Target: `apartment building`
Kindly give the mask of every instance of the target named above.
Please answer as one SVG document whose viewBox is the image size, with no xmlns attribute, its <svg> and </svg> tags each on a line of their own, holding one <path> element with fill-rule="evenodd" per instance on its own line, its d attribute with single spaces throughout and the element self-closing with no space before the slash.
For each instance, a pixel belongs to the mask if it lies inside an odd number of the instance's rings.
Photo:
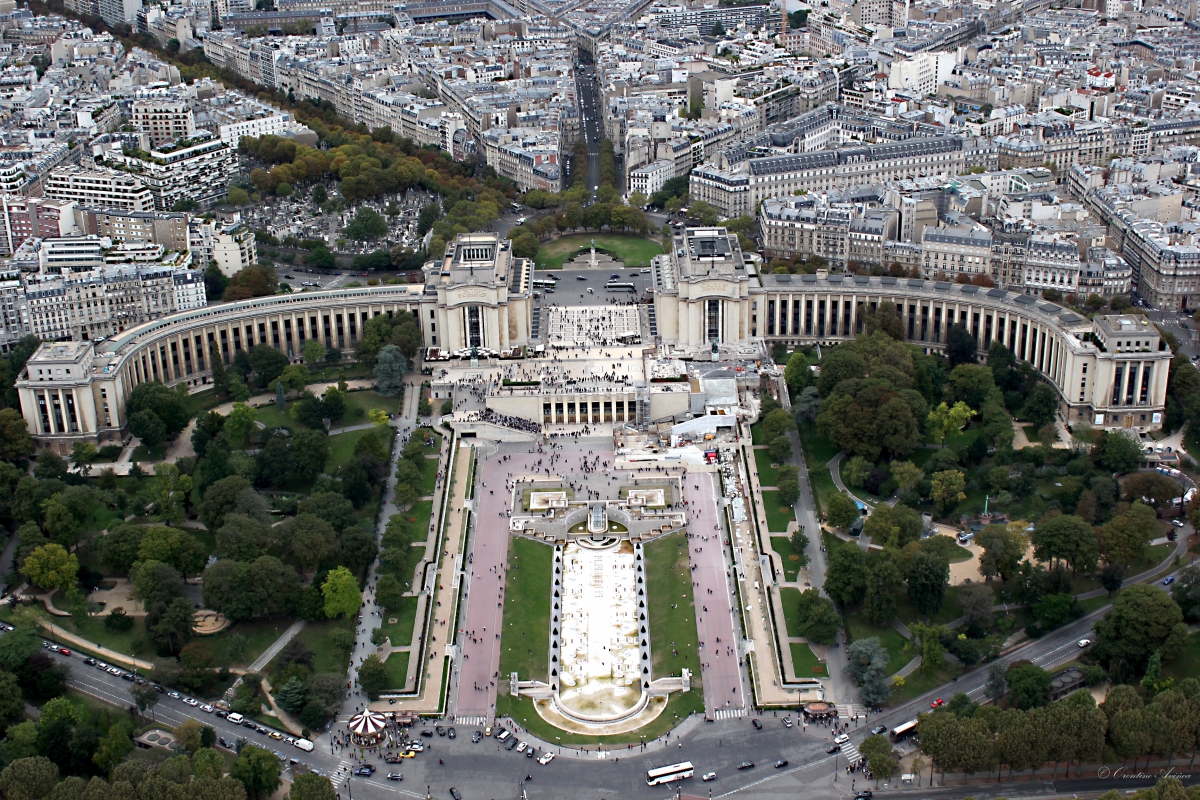
<svg viewBox="0 0 1200 800">
<path fill-rule="evenodd" d="M 1082 266 L 1078 244 L 1075 240 L 1056 234 L 1033 233 L 1029 238 L 1025 258 L 1024 285 L 1027 292 L 1039 296 L 1049 289 L 1054 289 L 1065 295 L 1078 291 Z"/>
<path fill-rule="evenodd" d="M 242 269 L 258 263 L 254 232 L 240 221 L 226 222 L 215 220 L 193 220 L 189 227 L 189 248 L 198 266 L 203 269 L 213 261 L 226 277 L 231 277 Z"/>
<path fill-rule="evenodd" d="M 978 275 L 987 275 L 990 271 L 992 248 L 992 233 L 984 228 L 951 227 L 940 225 L 926 228 L 921 241 L 922 253 L 922 277 L 933 280 L 956 280 L 960 274 L 973 281 Z"/>
<path fill-rule="evenodd" d="M 629 178 L 629 193 L 639 192 L 648 197 L 659 191 L 665 186 L 666 182 L 674 177 L 674 163 L 663 160 L 658 160 L 630 171 Z"/>
<path fill-rule="evenodd" d="M 106 163 L 117 165 L 135 175 L 148 189 L 153 199 L 153 208 L 138 208 L 129 210 L 149 210 L 170 211 L 180 200 L 193 200 L 205 209 L 222 201 L 227 194 L 228 186 L 237 173 L 236 147 L 203 131 L 197 138 L 151 149 L 149 153 L 122 149 L 118 143 L 106 143 L 101 155 Z M 103 205 L 90 202 L 86 205 Z"/>
<path fill-rule="evenodd" d="M 559 132 L 530 128 L 492 128 L 485 133 L 483 140 L 486 162 L 497 170 L 500 175 L 512 179 L 522 191 L 540 189 L 551 192 L 560 192 L 562 184 L 562 173 L 559 164 Z"/>
<path fill-rule="evenodd" d="M 148 136 L 153 147 L 157 147 L 179 141 L 192 139 L 197 133 L 195 117 L 189 102 L 183 99 L 169 98 L 165 97 L 134 101 L 130 116 L 133 125 L 140 131 Z"/>
<path fill-rule="evenodd" d="M 46 197 L 63 201 L 72 201 L 81 206 L 132 211 L 153 211 L 155 204 L 154 194 L 142 181 L 128 173 L 102 167 L 86 168 L 75 166 L 62 166 L 51 171 L 46 177 L 43 184 Z"/>
<path fill-rule="evenodd" d="M 67 236 L 76 231 L 74 213 L 75 203 L 71 201 L 62 201 L 40 198 L 12 197 L 4 194 L 0 199 L 0 254 L 11 254 L 31 237 L 54 237 Z"/>
<path fill-rule="evenodd" d="M 91 208 L 75 208 L 76 226 L 85 234 L 100 236 L 118 243 L 140 241 L 163 245 L 164 249 L 183 252 L 190 249 L 188 226 L 190 219 L 189 214 L 176 212 L 126 211 Z"/>
</svg>

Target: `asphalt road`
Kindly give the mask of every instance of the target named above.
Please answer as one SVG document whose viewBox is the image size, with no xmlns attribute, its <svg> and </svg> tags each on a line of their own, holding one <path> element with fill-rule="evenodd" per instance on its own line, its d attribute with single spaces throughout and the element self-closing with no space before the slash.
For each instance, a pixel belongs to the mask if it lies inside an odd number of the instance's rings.
<svg viewBox="0 0 1200 800">
<path fill-rule="evenodd" d="M 552 275 L 559 279 L 553 291 L 543 288 L 536 289 L 541 295 L 542 304 L 552 304 L 573 306 L 606 305 L 613 301 L 624 303 L 643 300 L 647 297 L 645 290 L 652 283 L 652 274 L 643 274 L 643 268 L 627 267 L 623 268 L 546 270 L 535 272 L 534 278 L 540 280 Z M 635 292 L 611 291 L 604 288 L 609 281 L 634 284 Z M 614 274 L 620 276 L 616 279 L 611 278 Z"/>
</svg>

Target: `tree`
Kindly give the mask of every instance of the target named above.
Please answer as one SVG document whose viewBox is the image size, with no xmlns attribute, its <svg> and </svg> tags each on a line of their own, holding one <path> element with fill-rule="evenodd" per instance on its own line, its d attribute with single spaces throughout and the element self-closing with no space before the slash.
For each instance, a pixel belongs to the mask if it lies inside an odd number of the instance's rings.
<svg viewBox="0 0 1200 800">
<path fill-rule="evenodd" d="M 891 464 L 889 469 L 891 477 L 895 481 L 900 492 L 908 492 L 915 488 L 923 476 L 923 471 L 911 461 L 896 461 Z"/>
<path fill-rule="evenodd" d="M 953 406 L 949 406 L 944 402 L 929 412 L 926 423 L 927 431 L 944 446 L 946 439 L 949 434 L 962 428 L 977 413 L 963 401 L 959 399 Z"/>
<path fill-rule="evenodd" d="M 311 366 L 320 363 L 325 357 L 326 348 L 320 340 L 315 338 L 310 338 L 305 341 L 302 348 L 302 352 L 305 363 Z"/>
<path fill-rule="evenodd" d="M 408 370 L 407 360 L 398 346 L 389 344 L 381 349 L 377 356 L 373 375 L 377 380 L 376 388 L 379 393 L 387 397 L 397 397 L 403 391 L 404 377 Z"/>
<path fill-rule="evenodd" d="M 362 208 L 356 214 L 352 221 L 344 227 L 343 234 L 348 238 L 360 241 L 372 240 L 387 235 L 388 227 L 386 220 L 371 208 Z"/>
<path fill-rule="evenodd" d="M 191 476 L 180 474 L 177 464 L 166 462 L 155 464 L 155 480 L 153 488 L 153 496 L 155 500 L 159 517 L 169 523 L 178 523 L 184 519 L 184 504 L 192 486 Z"/>
<path fill-rule="evenodd" d="M 287 523 L 287 530 L 282 538 L 286 542 L 290 557 L 303 572 L 313 573 L 319 565 L 332 557 L 336 550 L 337 534 L 333 527 L 323 519 L 311 513 L 299 513 L 291 522 Z"/>
<path fill-rule="evenodd" d="M 154 639 L 166 653 L 176 654 L 187 644 L 192 635 L 195 622 L 195 616 L 192 604 L 184 598 L 178 596 L 168 604 L 155 625 L 149 627 L 149 617 L 147 621 L 150 632 Z"/>
<path fill-rule="evenodd" d="M 996 661 L 989 664 L 986 682 L 984 688 L 984 693 L 993 703 L 997 703 L 1008 691 L 1007 670 L 1003 663 Z"/>
<path fill-rule="evenodd" d="M 1156 586 L 1138 584 L 1125 588 L 1117 597 L 1110 611 L 1095 627 L 1096 637 L 1092 655 L 1099 661 L 1108 664 L 1110 674 L 1140 670 L 1155 650 L 1161 650 L 1163 660 L 1172 660 L 1186 641 L 1187 629 L 1181 609 L 1166 593 Z"/>
<path fill-rule="evenodd" d="M 37 548 L 26 557 L 24 564 L 23 571 L 32 583 L 46 590 L 58 589 L 65 590 L 74 586 L 78 569 L 78 559 L 74 553 L 69 553 L 61 544 L 51 543 Z"/>
<path fill-rule="evenodd" d="M 295 777 L 287 800 L 336 800 L 336 794 L 329 778 L 310 772 L 305 772 Z"/>
<path fill-rule="evenodd" d="M 922 614 L 929 615 L 935 614 L 941 607 L 949 580 L 949 563 L 944 559 L 929 552 L 919 552 L 910 560 L 906 572 L 906 578 L 908 585 L 908 597 Z"/>
<path fill-rule="evenodd" d="M 200 510 L 200 517 L 209 531 L 216 531 L 224 525 L 226 514 L 231 512 L 237 507 L 238 497 L 242 492 L 251 489 L 251 484 L 247 479 L 239 475 L 231 475 L 215 482 L 205 491 Z"/>
<path fill-rule="evenodd" d="M 790 465 L 785 465 L 779 468 L 776 486 L 780 502 L 788 507 L 796 503 L 800 495 L 798 468 Z M 780 437 L 786 441 L 786 437 Z"/>
<path fill-rule="evenodd" d="M 249 357 L 251 366 L 261 385 L 266 386 L 278 378 L 290 363 L 287 356 L 272 346 L 265 344 L 257 344 L 250 350 Z"/>
<path fill-rule="evenodd" d="M 12 463 L 26 462 L 36 449 L 29 433 L 24 418 L 18 409 L 12 408 L 2 408 L 0 412 L 0 460 Z"/>
<path fill-rule="evenodd" d="M 130 687 L 130 693 L 140 713 L 144 715 L 147 711 L 151 711 L 157 703 L 159 698 L 159 694 L 155 686 L 148 683 L 140 684 L 135 684 Z"/>
<path fill-rule="evenodd" d="M 1004 525 L 989 525 L 977 534 L 976 542 L 984 551 L 980 558 L 980 573 L 987 581 L 996 576 L 1005 581 L 1015 574 L 1026 550 L 1024 539 L 1019 533 Z"/>
<path fill-rule="evenodd" d="M 167 433 L 166 425 L 158 415 L 149 410 L 142 410 L 129 415 L 129 423 L 130 431 L 148 448 L 155 448 L 163 442 Z"/>
<path fill-rule="evenodd" d="M 303 708 L 306 699 L 304 683 L 296 676 L 292 676 L 280 687 L 276 690 L 274 696 L 279 705 L 288 711 L 297 712 Z M 382 630 L 380 627 L 375 630 Z"/>
<path fill-rule="evenodd" d="M 1011 664 L 1006 675 L 1010 693 L 1017 707 L 1026 710 L 1046 705 L 1046 699 L 1045 695 L 1051 687 L 1051 681 L 1050 674 L 1040 667 L 1027 661 Z"/>
<path fill-rule="evenodd" d="M 947 334 L 946 354 L 952 366 L 956 366 L 960 364 L 974 363 L 976 359 L 977 344 L 975 339 L 963 324 L 955 323 L 949 327 Z"/>
<path fill-rule="evenodd" d="M 288 451 L 290 462 L 290 474 L 293 479 L 306 483 L 312 481 L 323 470 L 329 454 L 328 435 L 322 430 L 299 431 L 293 438 L 291 446 Z"/>
<path fill-rule="evenodd" d="M 1039 428 L 1053 421 L 1058 409 L 1058 396 L 1054 389 L 1042 382 L 1038 382 L 1026 397 L 1022 412 L 1027 419 Z"/>
<path fill-rule="evenodd" d="M 123 724 L 116 724 L 109 727 L 107 735 L 99 739 L 98 747 L 92 756 L 93 762 L 107 775 L 115 766 L 123 761 L 134 748 L 128 731 Z"/>
<path fill-rule="evenodd" d="M 1152 539 L 1157 527 L 1157 516 L 1153 510 L 1138 500 L 1103 526 L 1101 533 L 1101 548 L 1107 563 L 1126 566 L 1141 558 Z"/>
<path fill-rule="evenodd" d="M 72 447 L 71 461 L 74 465 L 81 475 L 87 475 L 90 471 L 91 465 L 99 453 L 94 444 L 87 442 L 75 442 Z"/>
<path fill-rule="evenodd" d="M 852 605 L 862 600 L 866 585 L 865 569 L 866 563 L 866 556 L 857 546 L 846 545 L 836 547 L 829 552 L 829 566 L 823 586 L 825 593 L 835 602 L 841 605 Z"/>
<path fill-rule="evenodd" d="M 1075 570 L 1090 571 L 1095 567 L 1099 553 L 1099 544 L 1094 528 L 1079 517 L 1072 515 L 1062 515 L 1040 521 L 1031 536 L 1035 554 L 1039 561 L 1056 563 L 1063 560 Z"/>
<path fill-rule="evenodd" d="M 374 653 L 367 657 L 358 670 L 358 682 L 371 699 L 376 699 L 380 692 L 388 688 L 388 672 L 385 664 Z"/>
<path fill-rule="evenodd" d="M 868 737 L 861 746 L 860 750 L 867 761 L 868 767 L 873 777 L 877 779 L 888 780 L 896 773 L 898 766 L 892 750 L 892 746 L 885 736 L 876 734 Z"/>
<path fill-rule="evenodd" d="M 350 571 L 344 567 L 339 567 L 329 572 L 321 588 L 325 603 L 325 613 L 329 618 L 348 617 L 356 615 L 361 605 L 361 595 L 354 577 Z"/>
<path fill-rule="evenodd" d="M 993 620 L 993 608 L 996 599 L 990 587 L 985 584 L 973 583 L 959 589 L 958 602 L 968 627 L 977 627 L 981 629 L 985 629 L 990 626 Z"/>
<path fill-rule="evenodd" d="M 1093 459 L 1103 467 L 1114 473 L 1128 472 L 1136 469 L 1142 458 L 1141 448 L 1137 441 L 1132 437 L 1116 431 L 1109 431 L 1104 433 L 1098 446 L 1093 452 Z"/>
<path fill-rule="evenodd" d="M 830 601 L 820 595 L 816 589 L 808 589 L 800 594 L 799 608 L 797 617 L 799 634 L 811 642 L 828 646 L 833 644 L 841 627 L 841 618 Z"/>
<path fill-rule="evenodd" d="M 244 443 L 255 426 L 258 411 L 243 402 L 235 402 L 225 423 L 224 429 L 228 434 L 232 443 Z"/>
<path fill-rule="evenodd" d="M 957 470 L 944 470 L 933 474 L 931 481 L 931 497 L 938 507 L 939 512 L 945 514 L 959 502 L 966 498 L 965 489 L 966 484 L 964 474 Z"/>
<path fill-rule="evenodd" d="M 297 509 L 298 514 L 309 514 L 327 522 L 339 534 L 354 522 L 354 508 L 350 501 L 339 494 L 332 492 L 318 492 L 311 495 L 300 502 Z"/>
<path fill-rule="evenodd" d="M 0 788 L 10 800 L 42 800 L 50 795 L 59 780 L 59 768 L 49 759 L 43 756 L 16 759 L 0 772 Z"/>
<path fill-rule="evenodd" d="M 1192 621 L 1200 620 L 1200 567 L 1190 566 L 1180 572 L 1175 583 L 1172 587 L 1172 597 L 1179 606 L 1186 619 Z"/>
<path fill-rule="evenodd" d="M 886 669 L 890 660 L 890 656 L 877 637 L 870 637 L 862 639 L 858 639 L 849 645 L 846 652 L 847 662 L 843 672 L 858 684 L 862 684 L 872 670 L 877 670 L 881 671 Z"/>
<path fill-rule="evenodd" d="M 248 795 L 256 798 L 273 793 L 280 785 L 280 762 L 270 751 L 254 745 L 247 745 L 241 751 L 230 772 L 230 777 L 240 782 L 245 789 Z"/>
<path fill-rule="evenodd" d="M 798 567 L 803 568 L 807 566 L 809 561 L 806 550 L 810 543 L 808 536 L 802 530 L 796 529 L 792 534 L 790 538 L 790 542 L 796 561 Z"/>
<path fill-rule="evenodd" d="M 844 493 L 838 493 L 830 497 L 827 502 L 826 517 L 828 524 L 837 528 L 847 528 L 861 515 L 856 503 Z"/>
</svg>

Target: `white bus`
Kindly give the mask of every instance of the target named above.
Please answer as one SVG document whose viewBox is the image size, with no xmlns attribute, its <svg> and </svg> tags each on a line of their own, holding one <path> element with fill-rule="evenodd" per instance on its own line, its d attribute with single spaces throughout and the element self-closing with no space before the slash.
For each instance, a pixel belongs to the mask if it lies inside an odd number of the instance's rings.
<svg viewBox="0 0 1200 800">
<path fill-rule="evenodd" d="M 624 291 L 632 293 L 636 293 L 636 286 L 632 283 L 610 281 L 605 285 L 605 289 L 609 291 Z"/>
<path fill-rule="evenodd" d="M 655 786 L 692 777 L 694 773 L 693 765 L 689 762 L 680 763 L 653 769 L 647 771 L 647 786 Z"/>
<path fill-rule="evenodd" d="M 555 280 L 551 279 L 534 279 L 531 285 L 535 288 L 555 288 L 557 284 Z"/>
<path fill-rule="evenodd" d="M 906 739 L 915 734 L 917 730 L 918 721 L 914 719 L 904 723 L 892 729 L 889 733 L 889 737 L 892 742 L 897 743 Z"/>
</svg>

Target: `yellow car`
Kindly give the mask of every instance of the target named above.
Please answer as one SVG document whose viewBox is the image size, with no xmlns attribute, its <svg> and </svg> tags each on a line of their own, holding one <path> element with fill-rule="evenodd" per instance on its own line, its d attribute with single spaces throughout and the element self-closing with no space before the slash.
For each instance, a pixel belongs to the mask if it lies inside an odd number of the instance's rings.
<svg viewBox="0 0 1200 800">
<path fill-rule="evenodd" d="M 416 753 L 410 750 L 399 753 L 399 757 L 407 759 L 415 757 Z"/>
<path fill-rule="evenodd" d="M 273 731 L 268 734 L 269 738 L 276 740 L 282 740 L 283 736 L 279 732 Z"/>
</svg>

